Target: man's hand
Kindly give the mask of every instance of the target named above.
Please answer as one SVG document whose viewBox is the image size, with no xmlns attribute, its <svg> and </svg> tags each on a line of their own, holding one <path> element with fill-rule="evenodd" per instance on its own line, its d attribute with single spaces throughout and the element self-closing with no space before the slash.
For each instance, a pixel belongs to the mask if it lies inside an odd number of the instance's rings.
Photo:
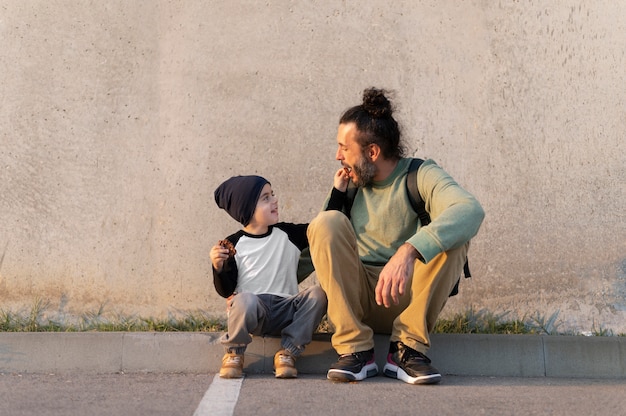
<svg viewBox="0 0 626 416">
<path fill-rule="evenodd" d="M 398 305 L 400 296 L 405 294 L 407 283 L 413 274 L 415 261 L 420 257 L 419 253 L 410 243 L 404 243 L 391 258 L 381 271 L 375 291 L 376 301 L 377 305 L 383 305 L 388 308 L 391 304 Z"/>
</svg>

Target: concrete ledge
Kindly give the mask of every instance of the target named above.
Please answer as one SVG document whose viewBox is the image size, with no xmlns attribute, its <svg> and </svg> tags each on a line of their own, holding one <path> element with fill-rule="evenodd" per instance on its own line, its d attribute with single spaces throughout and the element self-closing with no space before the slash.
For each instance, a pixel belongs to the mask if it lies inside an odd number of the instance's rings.
<svg viewBox="0 0 626 416">
<path fill-rule="evenodd" d="M 0 372 L 23 372 L 38 373 L 78 371 L 100 373 L 125 372 L 167 372 L 210 373 L 219 371 L 223 349 L 219 341 L 222 333 L 202 333 L 90 332 L 86 333 L 0 333 Z M 429 355 L 436 367 L 444 374 L 479 376 L 617 378 L 626 378 L 626 338 L 612 337 L 446 334 L 433 334 L 432 339 L 433 346 Z M 325 374 L 329 365 L 337 359 L 328 334 L 317 334 L 298 362 L 299 371 L 304 374 Z M 246 351 L 245 366 L 248 373 L 272 373 L 273 354 L 279 349 L 279 338 L 255 338 Z M 375 339 L 378 365 L 382 370 L 388 346 L 388 336 L 377 335 Z"/>
<path fill-rule="evenodd" d="M 543 342 L 544 338 L 540 336 L 510 335 L 454 334 L 433 334 L 431 338 L 432 348 L 428 355 L 439 370 L 445 374 L 466 375 L 529 377 L 541 377 L 546 375 Z"/>
<path fill-rule="evenodd" d="M 543 337 L 546 368 L 546 376 L 553 377 L 587 377 L 590 373 L 593 377 L 604 378 L 626 378 L 626 337 L 585 337 L 582 342 L 577 341 L 577 337 Z"/>
</svg>

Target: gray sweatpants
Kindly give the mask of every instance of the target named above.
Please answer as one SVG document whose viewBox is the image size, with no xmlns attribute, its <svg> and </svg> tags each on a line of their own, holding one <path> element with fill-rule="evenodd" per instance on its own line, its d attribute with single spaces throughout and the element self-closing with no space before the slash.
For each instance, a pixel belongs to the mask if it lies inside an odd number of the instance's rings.
<svg viewBox="0 0 626 416">
<path fill-rule="evenodd" d="M 291 297 L 284 297 L 267 294 L 256 295 L 251 293 L 240 293 L 229 299 L 228 326 L 228 332 L 220 339 L 226 351 L 243 354 L 247 346 L 253 340 L 251 335 L 262 336 L 281 336 L 281 347 L 286 349 L 296 357 L 300 355 L 307 344 L 311 342 L 313 334 L 326 312 L 327 304 L 326 294 L 319 285 L 310 287 Z"/>
</svg>

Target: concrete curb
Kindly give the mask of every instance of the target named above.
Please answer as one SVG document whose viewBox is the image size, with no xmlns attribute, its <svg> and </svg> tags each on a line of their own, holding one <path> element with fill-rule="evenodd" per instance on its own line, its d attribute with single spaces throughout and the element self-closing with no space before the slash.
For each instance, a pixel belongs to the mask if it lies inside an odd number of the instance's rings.
<svg viewBox="0 0 626 416">
<path fill-rule="evenodd" d="M 219 342 L 220 333 L 90 332 L 80 333 L 0 333 L 0 372 L 11 373 L 92 372 L 96 373 L 133 372 L 157 372 L 210 373 L 219 372 L 223 348 Z M 450 334 L 434 334 L 431 338 L 433 346 L 429 354 L 434 364 L 443 374 L 477 376 L 603 378 L 626 378 L 626 337 L 616 337 Z M 304 374 L 325 374 L 330 364 L 338 357 L 331 346 L 329 334 L 317 334 L 298 362 L 298 370 Z M 279 338 L 256 338 L 248 347 L 245 358 L 245 368 L 248 373 L 272 373 L 273 354 L 279 349 Z M 382 371 L 388 346 L 388 336 L 376 335 L 377 364 Z"/>
</svg>

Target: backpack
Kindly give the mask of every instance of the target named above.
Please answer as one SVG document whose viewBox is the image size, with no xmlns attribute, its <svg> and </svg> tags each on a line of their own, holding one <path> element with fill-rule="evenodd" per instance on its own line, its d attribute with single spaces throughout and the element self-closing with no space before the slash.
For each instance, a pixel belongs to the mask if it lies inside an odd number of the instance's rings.
<svg viewBox="0 0 626 416">
<path fill-rule="evenodd" d="M 423 227 L 431 222 L 429 213 L 425 210 L 425 203 L 418 190 L 417 181 L 417 175 L 411 174 L 416 172 L 424 161 L 423 159 L 413 158 L 410 163 L 407 173 L 406 180 L 406 187 L 408 196 L 411 206 L 418 216 Z M 354 198 L 358 189 L 357 187 L 348 187 L 345 205 L 346 213 L 349 216 Z M 464 274 L 465 278 L 470 278 L 471 276 L 467 259 L 464 265 Z M 460 277 L 449 296 L 454 296 L 458 294 L 459 290 Z"/>
</svg>

